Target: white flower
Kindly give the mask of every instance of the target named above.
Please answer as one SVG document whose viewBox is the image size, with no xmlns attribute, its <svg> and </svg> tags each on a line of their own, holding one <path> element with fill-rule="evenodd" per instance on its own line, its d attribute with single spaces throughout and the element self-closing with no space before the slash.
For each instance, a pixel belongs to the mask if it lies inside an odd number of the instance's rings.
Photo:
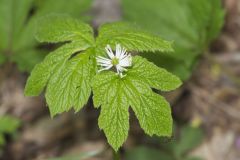
<svg viewBox="0 0 240 160">
<path fill-rule="evenodd" d="M 97 61 L 98 65 L 102 67 L 98 72 L 100 72 L 104 70 L 108 70 L 112 68 L 113 67 L 115 67 L 117 72 L 120 76 L 121 77 L 123 77 L 123 72 L 128 70 L 125 68 L 127 67 L 131 67 L 132 65 L 132 58 L 131 54 L 127 53 L 125 48 L 124 50 L 123 46 L 122 49 L 119 43 L 118 45 L 117 43 L 116 47 L 115 56 L 114 54 L 110 46 L 111 45 L 107 45 L 105 49 L 106 49 L 107 54 L 109 58 L 107 58 L 100 56 L 97 57 Z"/>
</svg>

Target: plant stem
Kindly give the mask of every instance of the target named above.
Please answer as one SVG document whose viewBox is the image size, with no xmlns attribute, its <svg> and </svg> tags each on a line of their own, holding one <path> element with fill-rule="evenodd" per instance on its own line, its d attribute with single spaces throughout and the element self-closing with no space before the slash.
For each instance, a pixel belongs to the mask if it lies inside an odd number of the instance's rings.
<svg viewBox="0 0 240 160">
<path fill-rule="evenodd" d="M 116 160 L 120 160 L 120 153 L 119 152 L 115 152 L 113 149 L 113 159 Z"/>
</svg>

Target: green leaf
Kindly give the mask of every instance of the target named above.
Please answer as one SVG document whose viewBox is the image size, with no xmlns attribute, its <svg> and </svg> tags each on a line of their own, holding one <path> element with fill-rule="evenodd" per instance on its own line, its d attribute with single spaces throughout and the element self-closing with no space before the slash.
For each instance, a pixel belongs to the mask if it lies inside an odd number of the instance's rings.
<svg viewBox="0 0 240 160">
<path fill-rule="evenodd" d="M 181 134 L 180 138 L 177 144 L 174 148 L 174 151 L 176 155 L 182 155 L 194 148 L 198 146 L 202 141 L 203 137 L 203 133 L 201 129 L 199 128 L 195 128 L 188 126 L 187 126 L 183 128 L 182 127 Z"/>
<path fill-rule="evenodd" d="M 97 108 L 101 106 L 99 105 L 102 105 L 104 101 L 108 102 L 112 99 L 114 98 L 112 92 L 114 93 L 117 92 L 117 85 L 116 87 L 115 82 L 118 78 L 118 76 L 112 72 L 106 72 L 105 74 L 101 74 L 97 75 L 94 79 L 96 80 L 93 82 L 94 88 L 97 90 L 95 91 L 93 96 L 94 106 Z"/>
<path fill-rule="evenodd" d="M 140 0 L 136 3 L 130 0 L 123 0 L 122 4 L 123 6 L 123 16 L 125 20 L 136 23 L 142 27 L 161 36 L 165 39 L 174 41 L 174 48 L 175 52 L 170 54 L 155 54 L 143 53 L 142 55 L 159 66 L 165 68 L 178 76 L 182 79 L 185 80 L 189 78 L 197 62 L 198 58 L 208 47 L 210 43 L 217 37 L 223 25 L 224 19 L 224 10 L 222 9 L 221 0 L 173 0 L 148 0 L 150 1 Z"/>
<path fill-rule="evenodd" d="M 34 47 L 38 44 L 34 36 L 35 32 L 37 26 L 36 26 L 38 19 L 47 15 L 55 13 L 56 14 L 67 14 L 77 18 L 81 18 L 81 20 L 84 16 L 82 15 L 90 8 L 92 1 L 93 0 L 71 0 L 71 3 L 66 3 L 66 0 L 59 0 L 56 4 L 56 0 L 40 0 L 39 4 L 35 6 L 32 7 L 36 8 L 35 14 L 32 15 L 21 33 L 21 34 L 18 39 L 16 49 L 14 50 L 21 50 Z M 36 1 L 37 0 L 33 1 L 36 2 Z"/>
<path fill-rule="evenodd" d="M 0 65 L 2 64 L 6 61 L 6 57 L 1 51 L 0 53 Z"/>
<path fill-rule="evenodd" d="M 174 140 L 169 142 L 170 143 L 162 143 L 162 142 L 159 138 L 159 143 L 161 144 L 161 148 L 165 151 L 170 155 L 176 158 L 173 159 L 179 159 L 183 160 L 187 159 L 196 158 L 196 160 L 202 158 L 196 157 L 189 157 L 189 154 L 188 154 L 191 150 L 195 148 L 202 142 L 203 138 L 203 133 L 201 129 L 202 128 L 197 128 L 186 125 L 186 126 L 181 127 L 179 131 L 181 132 L 173 132 L 175 133 Z"/>
<path fill-rule="evenodd" d="M 5 140 L 4 135 L 2 134 L 0 134 L 0 147 L 4 145 L 6 143 Z M 0 153 L 1 153 L 1 152 L 0 151 Z"/>
<path fill-rule="evenodd" d="M 111 23 L 102 25 L 99 30 L 99 34 L 97 40 L 97 44 L 100 46 L 104 47 L 108 44 L 112 46 L 115 46 L 116 44 L 120 44 L 126 48 L 128 50 L 133 51 L 137 51 L 141 52 L 145 51 L 149 51 L 153 52 L 158 51 L 167 51 L 165 52 L 173 51 L 171 45 L 173 43 L 164 40 L 160 38 L 160 37 L 150 33 L 144 31 L 140 29 L 136 26 L 126 23 L 120 22 L 114 22 L 116 23 Z"/>
<path fill-rule="evenodd" d="M 5 133 L 10 134 L 14 132 L 20 125 L 20 121 L 17 119 L 13 117 L 7 116 L 1 116 L 0 119 L 0 134 Z"/>
<path fill-rule="evenodd" d="M 167 153 L 161 151 L 153 148 L 150 148 L 142 146 L 140 147 L 138 147 L 133 149 L 129 151 L 127 151 L 126 156 L 126 160 L 149 160 L 147 159 L 156 160 L 173 160 L 173 157 Z"/>
<path fill-rule="evenodd" d="M 73 107 L 77 112 L 86 104 L 90 96 L 92 87 L 93 93 L 93 99 L 95 107 L 101 106 L 101 112 L 99 118 L 99 126 L 104 132 L 110 145 L 117 151 L 127 138 L 129 127 L 129 113 L 128 108 L 131 106 L 139 120 L 141 126 L 148 135 L 171 136 L 172 132 L 172 123 L 171 110 L 169 104 L 164 98 L 152 91 L 153 88 L 165 91 L 173 90 L 181 85 L 181 81 L 175 76 L 163 69 L 156 66 L 145 59 L 137 56 L 133 58 L 133 66 L 126 72 L 126 76 L 122 78 L 114 72 L 108 71 L 96 75 L 96 56 L 102 54 L 107 54 L 103 51 L 106 45 L 104 41 L 113 39 L 118 37 L 113 35 L 108 37 L 107 30 L 101 30 L 96 45 L 93 36 L 92 29 L 87 25 L 74 19 L 66 17 L 61 17 L 57 15 L 51 15 L 41 20 L 37 33 L 37 37 L 40 41 L 53 43 L 71 41 L 48 55 L 44 60 L 34 68 L 27 82 L 25 90 L 26 95 L 34 96 L 40 94 L 46 86 L 46 92 L 45 96 L 52 117 L 63 112 L 68 111 Z M 119 24 L 119 31 L 122 28 L 119 38 L 124 40 L 120 43 L 125 43 L 135 51 L 147 50 L 152 51 L 171 51 L 171 44 L 154 35 L 129 27 L 125 25 Z M 127 41 L 128 37 L 133 38 L 133 43 Z M 116 26 L 114 25 L 108 29 L 116 30 Z M 128 33 L 125 37 L 121 33 Z M 101 35 L 105 32 L 107 34 Z"/>
<path fill-rule="evenodd" d="M 161 96 L 153 92 L 150 88 L 147 83 L 146 83 L 142 80 L 133 76 L 128 75 L 125 79 L 125 84 L 124 89 L 125 87 L 125 93 L 128 98 L 128 100 L 138 119 L 140 123 L 141 128 L 143 128 L 146 133 L 151 136 L 155 134 L 155 135 L 162 136 L 171 136 L 172 132 L 172 123 L 171 110 L 169 105 L 167 101 Z"/>
<path fill-rule="evenodd" d="M 15 133 L 18 127 L 19 129 L 20 125 L 20 120 L 19 120 L 16 118 L 6 115 L 2 116 L 0 116 L 0 147 L 1 147 L 6 144 L 5 136 L 3 135 L 8 134 L 14 134 L 14 131 Z"/>
<path fill-rule="evenodd" d="M 29 72 L 34 68 L 34 66 L 42 61 L 46 55 L 47 54 L 43 51 L 38 50 L 34 49 L 33 50 L 29 49 L 21 51 L 20 51 L 16 53 L 11 57 L 11 61 L 17 63 L 18 65 L 18 69 L 22 72 L 26 71 Z"/>
<path fill-rule="evenodd" d="M 28 96 L 36 96 L 40 94 L 46 85 L 50 77 L 53 73 L 56 66 L 60 66 L 59 67 L 71 57 L 71 55 L 77 52 L 87 49 L 90 46 L 81 42 L 74 42 L 72 43 L 66 44 L 49 54 L 44 60 L 44 61 L 36 65 L 31 73 L 31 74 L 27 81 L 25 88 L 25 95 Z"/>
<path fill-rule="evenodd" d="M 25 96 L 36 96 L 40 94 L 46 85 L 50 76 L 50 72 L 47 65 L 44 63 L 40 63 L 36 65 L 32 71 L 26 83 L 24 92 Z"/>
<path fill-rule="evenodd" d="M 203 158 L 197 157 L 187 157 L 186 160 L 203 160 Z"/>
<path fill-rule="evenodd" d="M 66 3 L 66 0 L 58 0 L 56 4 L 56 1 L 54 0 L 35 0 L 36 7 L 38 8 L 38 11 L 36 15 L 37 17 L 46 15 L 50 13 L 66 13 L 70 15 L 75 17 L 79 17 L 80 14 L 82 19 L 83 17 L 84 19 L 84 13 L 86 13 L 91 6 L 93 0 L 71 0 L 71 2 L 70 3 Z"/>
<path fill-rule="evenodd" d="M 192 24 L 196 30 L 200 32 L 199 36 L 202 40 L 203 41 L 202 43 L 206 45 L 207 45 L 218 36 L 220 32 L 224 22 L 225 11 L 223 9 L 221 0 L 209 0 L 211 1 L 203 0 L 197 0 L 195 1 L 187 0 L 189 7 L 191 15 L 191 20 Z M 195 18 L 199 19 L 198 21 L 194 20 Z M 210 15 L 211 16 L 206 16 L 206 15 Z"/>
<path fill-rule="evenodd" d="M 0 42 L 0 50 L 8 48 L 10 45 L 14 45 L 14 43 L 19 35 L 27 17 L 29 12 L 29 9 L 31 5 L 33 0 L 20 0 L 22 1 L 16 0 L 1 0 L 0 3 L 0 16 L 1 14 L 0 23 L 0 33 L 1 37 Z"/>
<path fill-rule="evenodd" d="M 142 58 L 138 57 L 133 57 L 133 68 L 128 71 L 126 76 L 122 78 L 112 72 L 108 71 L 97 74 L 94 78 L 92 86 L 94 97 L 93 95 L 94 105 L 97 107 L 101 106 L 101 113 L 99 119 L 99 127 L 103 130 L 107 137 L 109 144 L 117 151 L 118 149 L 123 143 L 127 137 L 129 127 L 128 120 L 129 115 L 128 111 L 128 107 L 131 106 L 135 113 L 139 121 L 141 126 L 147 134 L 151 135 L 151 136 L 155 134 L 159 136 L 171 136 L 172 132 L 172 122 L 171 111 L 170 107 L 168 103 L 164 98 L 157 94 L 153 92 L 151 88 L 151 84 L 155 84 L 155 81 L 151 81 L 151 74 L 145 76 L 149 78 L 143 79 L 138 76 L 141 71 L 136 69 L 138 64 L 146 64 L 146 66 L 150 66 L 149 71 L 156 69 L 154 65 Z M 173 75 L 169 73 L 168 75 L 166 70 L 158 69 L 162 72 L 166 79 L 171 79 Z M 174 83 L 167 86 L 173 88 L 180 85 Z M 159 81 L 159 83 L 165 84 L 164 83 L 168 84 L 169 83 Z"/>
<path fill-rule="evenodd" d="M 110 103 L 104 103 L 101 108 L 101 112 L 99 118 L 99 125 L 100 129 L 103 129 L 108 141 L 110 143 L 116 152 L 119 148 L 127 138 L 128 134 L 129 126 L 129 114 L 128 109 L 129 105 L 127 101 L 127 98 L 121 90 L 122 90 L 122 85 L 124 85 L 120 83 L 118 87 L 120 87 L 113 94 L 114 97 L 116 97 L 116 98 L 112 98 L 109 102 Z"/>
<path fill-rule="evenodd" d="M 177 88 L 182 84 L 180 79 L 174 75 L 166 71 L 165 69 L 157 67 L 157 66 L 143 58 L 139 56 L 135 56 L 133 60 L 134 65 L 133 67 L 127 74 L 143 80 L 150 86 L 153 88 L 163 91 L 169 91 L 173 90 Z"/>
<path fill-rule="evenodd" d="M 38 50 L 38 44 L 34 37 L 34 34 L 36 26 L 36 21 L 41 17 L 46 15 L 50 13 L 54 13 L 69 14 L 75 17 L 80 17 L 86 19 L 84 15 L 91 5 L 92 0 L 71 0 L 71 3 L 66 3 L 66 0 L 57 0 L 57 4 L 55 0 L 41 0 L 40 4 L 36 6 L 36 0 L 0 0 L 0 12 L 1 16 L 0 21 L 0 33 L 1 37 L 0 42 L 0 64 L 8 60 L 15 62 L 21 71 L 30 71 L 33 67 L 37 63 L 44 58 L 43 57 L 40 52 L 34 50 Z M 29 56 L 29 59 L 25 58 Z M 34 10 L 34 12 L 31 11 Z"/>
<path fill-rule="evenodd" d="M 133 103 L 131 103 L 133 109 L 139 121 L 141 126 L 148 135 L 153 136 L 151 135 L 165 136 L 170 137 L 172 133 L 172 123 L 171 110 L 169 105 L 167 101 L 162 97 L 154 93 L 148 95 L 144 95 L 144 94 L 139 92 L 139 94 L 137 98 L 140 99 L 140 106 L 136 105 Z M 141 96 L 139 95 L 142 94 Z"/>
<path fill-rule="evenodd" d="M 66 111 L 70 110 L 74 106 L 75 111 L 79 111 L 87 102 L 91 93 L 91 89 L 90 85 L 92 72 L 93 71 L 92 67 L 92 63 L 90 60 L 89 53 L 83 51 L 82 53 L 71 59 L 65 62 L 55 69 L 53 74 L 48 84 L 46 92 L 46 100 L 49 106 L 50 112 L 52 117 L 57 114 Z"/>
<path fill-rule="evenodd" d="M 174 74 L 180 78 L 181 80 L 185 81 L 190 78 L 190 77 L 192 73 L 193 69 L 197 63 L 197 58 L 193 58 L 193 59 L 188 56 L 185 57 L 187 57 L 184 61 L 175 57 L 175 53 L 176 53 L 180 52 L 175 49 L 176 52 L 171 55 L 173 56 L 165 55 L 167 54 L 162 54 L 160 57 L 159 54 L 155 54 L 143 53 L 140 55 L 152 62 L 158 66 L 166 69 L 170 72 Z M 187 51 L 186 51 L 185 53 L 191 53 Z M 184 63 L 187 62 L 188 64 Z M 182 50 L 181 52 L 183 52 Z"/>
<path fill-rule="evenodd" d="M 88 25 L 75 19 L 73 19 L 67 16 L 53 14 L 42 18 L 39 22 L 40 24 L 37 31 L 37 39 L 46 42 L 57 42 L 72 41 L 72 42 L 64 45 L 47 56 L 44 61 L 36 66 L 32 72 L 30 77 L 27 82 L 25 90 L 25 94 L 31 96 L 35 96 L 40 94 L 47 84 L 46 95 L 46 99 L 52 117 L 57 114 L 70 110 L 73 106 L 76 112 L 78 111 L 86 104 L 91 93 L 91 88 L 90 86 L 92 77 L 96 71 L 95 66 L 95 60 L 91 57 L 95 49 L 87 49 L 94 45 L 94 40 L 92 28 Z"/>
<path fill-rule="evenodd" d="M 128 110 L 129 104 L 123 90 L 124 85 L 121 79 L 115 73 L 111 72 L 105 72 L 100 74 L 96 75 L 93 81 L 93 89 L 94 99 L 93 97 L 94 102 L 97 106 L 101 105 L 101 112 L 99 118 L 99 127 L 104 130 L 105 135 L 106 134 L 109 144 L 113 147 L 116 152 L 126 139 L 128 134 L 129 126 L 129 115 Z"/>
<path fill-rule="evenodd" d="M 93 31 L 91 27 L 87 24 L 80 21 L 72 18 L 68 16 L 59 14 L 53 14 L 40 18 L 38 22 L 38 27 L 36 33 L 36 38 L 41 42 L 50 42 L 52 43 L 70 41 L 77 41 L 81 40 L 82 41 L 86 41 L 86 43 L 93 44 L 94 42 L 93 35 Z"/>
</svg>

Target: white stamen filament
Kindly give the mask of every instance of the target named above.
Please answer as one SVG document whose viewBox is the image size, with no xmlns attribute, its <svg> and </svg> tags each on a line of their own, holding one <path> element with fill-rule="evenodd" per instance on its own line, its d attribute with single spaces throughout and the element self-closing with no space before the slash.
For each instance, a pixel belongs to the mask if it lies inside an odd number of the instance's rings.
<svg viewBox="0 0 240 160">
<path fill-rule="evenodd" d="M 127 53 L 126 50 L 127 49 L 121 48 L 120 44 L 118 44 L 116 45 L 115 56 L 114 54 L 109 44 L 105 47 L 106 51 L 106 52 L 109 58 L 107 58 L 100 56 L 97 57 L 97 64 L 102 67 L 98 72 L 111 69 L 113 67 L 115 67 L 117 71 L 117 74 L 119 74 L 121 78 L 124 77 L 123 72 L 127 71 L 126 67 L 131 67 L 132 65 L 132 58 L 131 54 Z"/>
</svg>

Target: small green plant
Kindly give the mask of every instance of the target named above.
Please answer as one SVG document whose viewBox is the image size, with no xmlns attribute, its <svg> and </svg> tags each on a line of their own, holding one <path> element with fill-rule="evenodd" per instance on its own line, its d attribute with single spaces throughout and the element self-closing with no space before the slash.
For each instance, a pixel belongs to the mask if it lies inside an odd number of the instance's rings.
<svg viewBox="0 0 240 160">
<path fill-rule="evenodd" d="M 188 152 L 197 147 L 202 142 L 203 138 L 203 133 L 201 129 L 199 128 L 188 126 L 184 126 L 180 131 L 180 135 L 173 139 L 172 142 L 168 143 L 164 145 L 161 143 L 160 148 L 162 149 L 155 149 L 147 147 L 143 147 L 145 146 L 134 148 L 134 149 L 127 152 L 126 157 L 127 160 L 136 160 L 134 159 L 141 160 L 145 160 L 149 159 L 154 160 L 160 160 L 158 159 L 165 160 L 201 160 L 203 159 L 199 157 L 189 156 Z"/>
<path fill-rule="evenodd" d="M 25 71 L 30 72 L 34 65 L 38 63 L 43 59 L 46 54 L 45 50 L 39 48 L 39 43 L 35 40 L 34 35 L 34 31 L 36 26 L 36 22 L 38 18 L 44 15 L 51 13 L 66 13 L 71 15 L 75 17 L 78 17 L 84 13 L 90 6 L 92 0 L 71 0 L 67 4 L 65 0 L 58 0 L 56 3 L 56 0 L 0 0 L 0 33 L 1 37 L 0 40 L 0 65 L 5 63 L 12 62 L 16 63 L 20 71 Z"/>
<path fill-rule="evenodd" d="M 20 126 L 20 122 L 19 120 L 15 118 L 10 116 L 4 115 L 5 116 L 0 116 L 0 147 L 4 146 L 5 144 L 5 139 L 4 135 L 6 134 L 10 134 L 11 135 L 15 133 L 17 128 Z"/>
<path fill-rule="evenodd" d="M 171 110 L 167 100 L 152 90 L 170 91 L 179 87 L 182 84 L 179 78 L 162 68 L 158 67 L 141 56 L 133 56 L 133 53 L 148 52 L 172 52 L 171 42 L 163 40 L 158 36 L 144 31 L 133 25 L 121 22 L 111 23 L 102 25 L 98 31 L 98 35 L 95 39 L 92 28 L 88 25 L 80 21 L 65 15 L 52 14 L 41 18 L 38 23 L 38 28 L 36 32 L 36 38 L 41 42 L 56 43 L 63 42 L 63 45 L 51 53 L 40 63 L 35 66 L 27 82 L 25 89 L 25 95 L 30 96 L 37 96 L 46 88 L 45 96 L 52 117 L 60 113 L 74 109 L 77 113 L 86 104 L 92 92 L 93 96 L 94 106 L 98 109 L 101 105 L 101 111 L 98 122 L 99 126 L 104 132 L 110 145 L 117 151 L 127 138 L 129 127 L 129 105 L 133 109 L 139 121 L 141 126 L 148 135 L 171 136 L 172 132 L 172 123 Z"/>
</svg>

